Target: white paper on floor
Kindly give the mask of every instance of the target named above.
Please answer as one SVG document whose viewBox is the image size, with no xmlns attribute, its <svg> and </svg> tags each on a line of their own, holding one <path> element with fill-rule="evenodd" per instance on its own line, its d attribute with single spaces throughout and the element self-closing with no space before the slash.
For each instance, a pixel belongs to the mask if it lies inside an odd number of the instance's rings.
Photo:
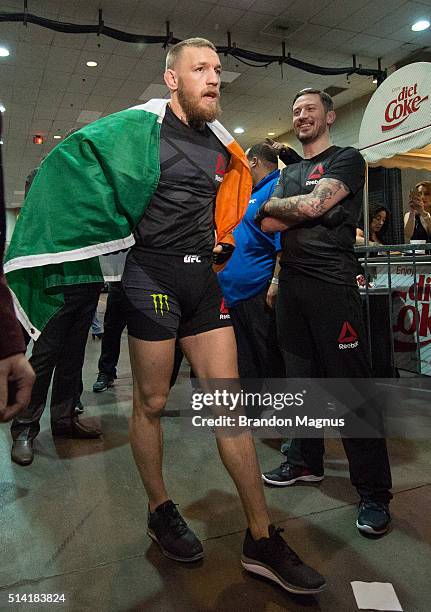
<svg viewBox="0 0 431 612">
<path fill-rule="evenodd" d="M 396 612 L 404 612 L 395 592 L 393 585 L 390 583 L 368 582 L 354 581 L 351 584 L 358 608 L 362 610 L 372 610 Z"/>
</svg>

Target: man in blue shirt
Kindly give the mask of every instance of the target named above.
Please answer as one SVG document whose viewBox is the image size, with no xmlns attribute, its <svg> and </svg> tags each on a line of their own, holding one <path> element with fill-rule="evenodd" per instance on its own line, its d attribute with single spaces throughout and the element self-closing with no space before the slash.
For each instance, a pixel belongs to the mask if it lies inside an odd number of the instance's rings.
<svg viewBox="0 0 431 612">
<path fill-rule="evenodd" d="M 254 220 L 257 211 L 271 196 L 279 176 L 277 153 L 264 143 L 252 145 L 247 154 L 253 181 L 253 190 L 246 213 L 234 232 L 236 247 L 231 258 L 222 272 L 218 275 L 226 306 L 228 307 L 237 340 L 239 373 L 242 378 L 284 377 L 283 360 L 278 348 L 275 323 L 274 305 L 278 287 L 278 271 L 277 254 L 281 252 L 280 233 L 263 233 Z"/>
</svg>

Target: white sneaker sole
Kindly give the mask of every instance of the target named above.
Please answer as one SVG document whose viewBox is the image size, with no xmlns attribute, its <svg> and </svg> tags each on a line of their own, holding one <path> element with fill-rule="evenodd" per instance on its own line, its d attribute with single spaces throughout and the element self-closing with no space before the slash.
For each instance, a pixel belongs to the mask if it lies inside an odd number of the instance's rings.
<svg viewBox="0 0 431 612">
<path fill-rule="evenodd" d="M 359 531 L 369 534 L 374 535 L 382 535 L 388 531 L 389 529 L 389 525 L 383 529 L 381 530 L 377 530 L 372 527 L 368 525 L 363 525 L 356 521 L 356 525 Z"/>
<path fill-rule="evenodd" d="M 326 582 L 320 587 L 313 589 L 296 586 L 284 581 L 275 573 L 265 566 L 256 563 L 251 560 L 246 560 L 242 559 L 241 564 L 246 571 L 253 573 L 268 579 L 276 583 L 285 590 L 291 593 L 296 594 L 313 595 L 322 592 L 326 586 Z"/>
<path fill-rule="evenodd" d="M 265 483 L 280 487 L 289 486 L 299 481 L 304 482 L 321 482 L 324 478 L 324 476 L 320 476 L 312 475 L 302 476 L 292 479 L 288 481 L 283 481 L 283 482 L 272 480 L 262 473 L 262 479 Z"/>
<path fill-rule="evenodd" d="M 186 563 L 195 562 L 203 558 L 204 554 L 203 551 L 190 558 L 179 557 L 171 553 L 164 548 L 158 540 L 155 533 L 150 529 L 148 527 L 147 532 L 148 536 L 155 542 L 157 543 L 160 549 L 165 556 L 170 559 L 173 560 Z"/>
</svg>

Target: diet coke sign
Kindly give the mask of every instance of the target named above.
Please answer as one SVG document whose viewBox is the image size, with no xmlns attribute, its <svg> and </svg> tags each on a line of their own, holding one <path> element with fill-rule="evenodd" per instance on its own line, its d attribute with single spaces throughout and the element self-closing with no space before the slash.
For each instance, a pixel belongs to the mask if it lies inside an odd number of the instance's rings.
<svg viewBox="0 0 431 612">
<path fill-rule="evenodd" d="M 409 115 L 418 111 L 422 102 L 426 101 L 429 97 L 428 95 L 421 97 L 418 93 L 418 83 L 416 83 L 412 86 L 404 86 L 398 96 L 389 102 L 386 108 L 384 116 L 386 124 L 381 125 L 382 132 L 392 130 L 408 119 Z"/>
<path fill-rule="evenodd" d="M 386 158 L 415 149 L 419 149 L 431 143 L 431 63 L 425 62 L 419 62 L 405 66 L 394 72 L 379 86 L 368 103 L 362 120 L 359 137 L 359 149 L 366 160 L 370 163 L 375 163 Z"/>
</svg>

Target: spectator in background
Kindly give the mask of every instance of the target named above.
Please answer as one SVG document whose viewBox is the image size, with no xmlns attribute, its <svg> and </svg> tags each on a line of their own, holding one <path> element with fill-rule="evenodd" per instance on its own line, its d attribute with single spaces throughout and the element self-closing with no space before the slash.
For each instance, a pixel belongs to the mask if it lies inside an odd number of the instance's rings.
<svg viewBox="0 0 431 612">
<path fill-rule="evenodd" d="M 123 293 L 121 287 L 121 282 L 110 282 L 109 285 L 104 322 L 104 331 L 101 344 L 101 353 L 98 364 L 99 371 L 97 379 L 93 385 L 93 392 L 98 393 L 106 390 L 113 385 L 116 378 L 116 367 L 119 359 L 121 342 L 121 336 L 126 324 L 124 313 Z"/>
<path fill-rule="evenodd" d="M 431 238 L 431 181 L 422 181 L 416 185 L 414 189 L 410 192 L 409 209 L 405 214 L 404 219 L 404 232 L 405 242 L 409 242 L 412 240 L 424 240 L 429 242 Z"/>
<path fill-rule="evenodd" d="M 51 380 L 54 374 L 51 398 L 51 429 L 54 436 L 77 438 L 98 438 L 101 434 L 100 430 L 85 425 L 79 421 L 78 416 L 83 410 L 80 398 L 82 391 L 82 371 L 88 334 L 103 284 L 99 283 L 89 283 L 78 285 L 72 285 L 64 288 L 64 305 L 60 310 L 49 322 L 34 345 L 30 362 L 36 374 L 36 378 L 29 405 L 12 421 L 11 432 L 13 440 L 11 455 L 12 461 L 23 466 L 31 464 L 34 457 L 33 442 L 40 430 L 40 420 L 44 411 Z M 26 197 L 39 168 L 35 168 L 27 177 L 25 188 Z M 78 130 L 70 130 L 69 135 Z"/>
<path fill-rule="evenodd" d="M 385 242 L 384 236 L 389 220 L 389 211 L 383 206 L 376 204 L 371 204 L 369 208 L 369 246 L 384 244 Z M 363 216 L 359 222 L 359 226 L 356 231 L 356 245 L 365 245 L 364 228 Z"/>
<path fill-rule="evenodd" d="M 236 248 L 226 266 L 218 275 L 226 306 L 228 307 L 237 340 L 239 373 L 242 378 L 255 378 L 280 377 L 284 375 L 284 364 L 277 342 L 274 306 L 278 288 L 278 266 L 276 262 L 277 255 L 281 250 L 280 233 L 266 234 L 256 225 L 254 218 L 261 205 L 270 198 L 279 176 L 277 153 L 264 143 L 252 145 L 246 154 L 253 179 L 253 189 L 246 213 L 234 233 Z"/>
</svg>

